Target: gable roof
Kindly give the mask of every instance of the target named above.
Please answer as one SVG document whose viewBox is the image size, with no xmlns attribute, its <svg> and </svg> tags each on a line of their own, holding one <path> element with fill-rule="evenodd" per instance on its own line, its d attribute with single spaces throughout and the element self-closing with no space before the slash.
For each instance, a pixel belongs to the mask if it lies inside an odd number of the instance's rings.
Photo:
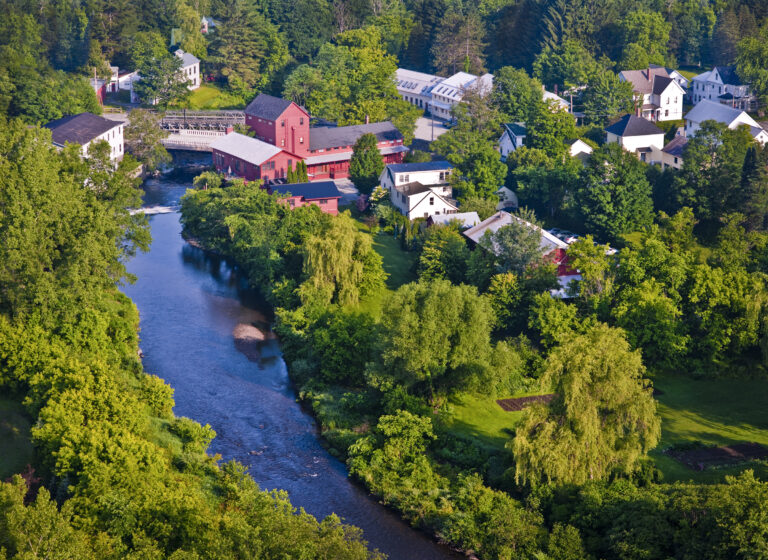
<svg viewBox="0 0 768 560">
<path fill-rule="evenodd" d="M 50 122 L 44 125 L 44 126 L 52 131 L 52 139 L 54 144 L 62 146 L 66 143 L 84 145 L 110 130 L 123 124 L 122 122 L 110 120 L 87 112 L 68 116 Z"/>
<path fill-rule="evenodd" d="M 678 157 L 682 157 L 684 149 L 688 142 L 688 138 L 681 135 L 677 136 L 666 145 L 662 149 L 662 151 L 673 156 Z"/>
<path fill-rule="evenodd" d="M 653 94 L 658 95 L 662 94 L 666 90 L 668 86 L 672 83 L 676 84 L 681 90 L 682 88 L 677 82 L 670 77 L 656 76 L 653 82 Z"/>
<path fill-rule="evenodd" d="M 180 49 L 177 49 L 174 54 L 182 60 L 182 68 L 186 68 L 199 63 L 201 59 L 199 59 L 190 53 L 188 53 Z"/>
<path fill-rule="evenodd" d="M 504 125 L 505 129 L 509 132 L 509 134 L 517 137 L 526 136 L 527 134 L 527 129 L 525 123 L 519 122 L 513 123 L 505 123 Z"/>
<path fill-rule="evenodd" d="M 727 106 L 704 98 L 685 115 L 685 119 L 694 122 L 702 122 L 706 120 L 714 120 L 730 126 L 742 113 L 747 114 L 742 110 Z M 757 123 L 747 115 L 749 121 L 751 121 L 750 125 L 756 125 Z"/>
<path fill-rule="evenodd" d="M 438 84 L 446 78 L 435 75 L 423 73 L 401 68 L 397 68 L 395 75 L 395 81 L 398 89 L 405 90 L 415 94 L 426 95 Z"/>
<path fill-rule="evenodd" d="M 735 66 L 716 66 L 712 71 L 717 71 L 724 85 L 743 85 L 743 81 L 738 77 Z"/>
<path fill-rule="evenodd" d="M 664 134 L 662 130 L 655 125 L 648 121 L 639 117 L 630 114 L 623 117 L 615 123 L 607 127 L 605 131 L 622 137 L 641 136 Z"/>
<path fill-rule="evenodd" d="M 257 97 L 252 100 L 245 109 L 245 113 L 254 116 L 272 121 L 276 121 L 292 103 L 291 101 L 265 94 L 261 92 Z"/>
<path fill-rule="evenodd" d="M 521 222 L 533 229 L 538 230 L 541 236 L 540 247 L 543 253 L 546 254 L 556 249 L 567 249 L 569 245 L 540 227 L 502 210 L 493 215 L 479 224 L 463 232 L 464 235 L 476 243 L 478 243 L 487 232 L 494 233 L 503 227 L 510 225 L 515 221 Z"/>
<path fill-rule="evenodd" d="M 619 75 L 626 81 L 631 83 L 636 93 L 647 94 L 654 92 L 654 82 L 656 77 L 670 78 L 666 68 L 662 67 L 651 67 L 651 68 L 640 70 L 627 70 L 621 71 Z"/>
<path fill-rule="evenodd" d="M 341 194 L 333 181 L 320 181 L 312 183 L 278 184 L 270 186 L 270 191 L 282 194 L 286 194 L 290 192 L 292 196 L 302 197 L 306 200 L 336 198 L 340 198 Z"/>
<path fill-rule="evenodd" d="M 233 132 L 225 136 L 216 138 L 210 145 L 211 149 L 219 151 L 238 158 L 254 165 L 260 165 L 284 150 L 272 145 L 248 136 L 243 135 L 239 133 Z"/>
<path fill-rule="evenodd" d="M 309 144 L 310 150 L 313 150 L 351 146 L 364 134 L 369 133 L 374 134 L 379 142 L 397 140 L 402 140 L 403 137 L 399 130 L 389 121 L 357 125 L 353 125 L 341 127 L 315 127 L 310 129 L 309 134 Z"/>
<path fill-rule="evenodd" d="M 453 165 L 446 161 L 441 160 L 437 161 L 433 161 L 417 163 L 408 163 L 390 164 L 386 166 L 386 169 L 394 173 L 408 173 L 428 171 L 438 171 L 442 170 L 453 169 Z"/>
<path fill-rule="evenodd" d="M 398 185 L 394 187 L 397 192 L 399 192 L 408 197 L 416 195 L 436 189 L 440 189 L 449 185 L 446 183 L 433 184 L 425 185 L 418 181 L 411 181 L 411 182 Z"/>
<path fill-rule="evenodd" d="M 462 227 L 469 228 L 481 223 L 478 213 L 473 211 L 474 212 L 468 212 L 449 214 L 443 214 L 430 216 L 429 220 L 435 225 L 447 225 L 454 221 L 460 222 Z"/>
</svg>

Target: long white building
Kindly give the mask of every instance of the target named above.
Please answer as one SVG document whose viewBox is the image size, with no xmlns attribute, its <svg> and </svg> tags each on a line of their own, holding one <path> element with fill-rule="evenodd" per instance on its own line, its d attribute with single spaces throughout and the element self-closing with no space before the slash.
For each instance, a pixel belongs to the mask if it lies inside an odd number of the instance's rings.
<svg viewBox="0 0 768 560">
<path fill-rule="evenodd" d="M 451 119 L 451 109 L 461 101 L 466 91 L 474 89 L 484 94 L 492 90 L 494 76 L 489 73 L 479 76 L 463 72 L 459 72 L 448 78 L 444 78 L 439 76 L 398 68 L 395 79 L 398 91 L 404 100 L 428 112 L 435 117 L 445 119 Z"/>
</svg>

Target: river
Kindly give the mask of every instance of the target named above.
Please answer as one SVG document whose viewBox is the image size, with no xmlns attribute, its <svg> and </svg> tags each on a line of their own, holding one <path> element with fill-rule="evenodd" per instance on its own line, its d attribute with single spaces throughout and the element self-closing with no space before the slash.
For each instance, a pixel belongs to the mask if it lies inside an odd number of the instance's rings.
<svg viewBox="0 0 768 560">
<path fill-rule="evenodd" d="M 259 358 L 247 357 L 236 348 L 232 331 L 240 324 L 267 323 L 270 319 L 268 307 L 229 263 L 183 242 L 178 211 L 149 215 L 153 240 L 150 252 L 137 255 L 127 267 L 139 280 L 123 289 L 140 309 L 141 344 L 146 371 L 164 378 L 175 390 L 175 413 L 209 425 L 218 433 L 208 451 L 243 463 L 263 489 L 286 489 L 293 504 L 320 518 L 334 512 L 346 522 L 361 527 L 370 546 L 388 554 L 391 560 L 459 559 L 459 555 L 406 525 L 397 515 L 368 496 L 366 492 L 348 479 L 345 465 L 325 451 L 320 443 L 314 419 L 298 405 L 277 340 L 263 341 Z M 172 173 L 145 181 L 144 207 L 176 207 L 195 174 L 210 160 L 210 155 L 180 153 L 174 156 L 176 167 Z"/>
</svg>

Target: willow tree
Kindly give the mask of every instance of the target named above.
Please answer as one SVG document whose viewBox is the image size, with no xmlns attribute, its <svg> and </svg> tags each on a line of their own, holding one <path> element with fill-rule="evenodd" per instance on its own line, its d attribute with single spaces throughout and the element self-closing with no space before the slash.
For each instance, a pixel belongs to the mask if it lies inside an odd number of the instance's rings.
<svg viewBox="0 0 768 560">
<path fill-rule="evenodd" d="M 373 249 L 370 237 L 360 233 L 351 217 L 346 213 L 327 221 L 323 231 L 308 238 L 302 248 L 304 260 L 304 273 L 307 278 L 299 290 L 303 304 L 315 304 L 326 305 L 332 303 L 344 305 L 357 303 L 363 295 L 383 286 L 386 276 L 383 270 L 381 258 Z"/>
<path fill-rule="evenodd" d="M 642 377 L 645 371 L 639 351 L 632 351 L 622 331 L 603 324 L 597 324 L 554 349 L 547 359 L 541 386 L 552 390 L 556 395 L 549 405 L 536 405 L 526 410 L 512 445 L 516 463 L 516 481 L 535 485 L 543 481 L 564 484 L 582 484 L 587 481 L 605 479 L 612 474 L 629 475 L 636 471 L 643 456 L 658 443 L 660 436 L 660 420 L 648 381 Z"/>
</svg>

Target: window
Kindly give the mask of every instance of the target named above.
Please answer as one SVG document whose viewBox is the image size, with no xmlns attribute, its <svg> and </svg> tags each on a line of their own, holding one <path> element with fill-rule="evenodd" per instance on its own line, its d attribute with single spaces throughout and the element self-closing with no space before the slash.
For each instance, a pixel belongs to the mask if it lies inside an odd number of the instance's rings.
<svg viewBox="0 0 768 560">
<path fill-rule="evenodd" d="M 320 199 L 319 202 L 319 204 L 323 205 L 327 204 L 328 200 L 326 199 Z"/>
<path fill-rule="evenodd" d="M 434 197 L 430 197 L 429 199 L 429 203 L 430 205 L 434 205 Z"/>
<path fill-rule="evenodd" d="M 678 162 L 678 158 L 676 157 L 674 157 L 674 163 L 677 164 Z"/>
<path fill-rule="evenodd" d="M 665 117 L 668 117 L 669 115 L 669 110 L 665 110 Z"/>
<path fill-rule="evenodd" d="M 281 123 L 281 127 L 285 127 L 285 120 L 282 120 Z"/>
<path fill-rule="evenodd" d="M 304 118 L 302 117 L 300 117 L 299 124 L 302 125 L 304 124 Z"/>
<path fill-rule="evenodd" d="M 666 103 L 667 105 L 670 104 L 670 99 L 668 96 Z"/>
<path fill-rule="evenodd" d="M 305 143 L 304 142 L 303 136 L 299 138 L 300 145 L 301 144 Z"/>
<path fill-rule="evenodd" d="M 285 144 L 285 139 L 281 139 L 281 146 L 283 146 L 284 148 Z"/>
</svg>

